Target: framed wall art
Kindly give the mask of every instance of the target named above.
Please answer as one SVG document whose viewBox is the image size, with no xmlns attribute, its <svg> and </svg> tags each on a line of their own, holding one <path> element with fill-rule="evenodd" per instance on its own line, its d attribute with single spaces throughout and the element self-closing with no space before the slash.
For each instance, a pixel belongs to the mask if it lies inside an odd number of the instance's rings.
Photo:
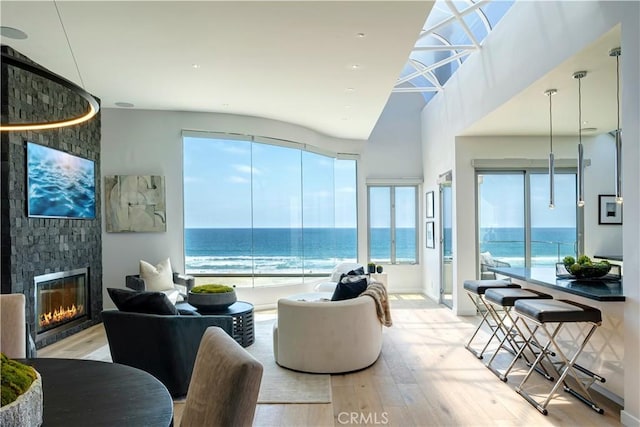
<svg viewBox="0 0 640 427">
<path fill-rule="evenodd" d="M 599 204 L 598 202 L 599 210 L 599 224 L 609 224 L 622 225 L 622 205 L 617 203 L 615 195 L 598 195 Z"/>
<path fill-rule="evenodd" d="M 107 232 L 166 232 L 166 209 L 164 176 L 146 176 L 116 175 L 114 176 L 105 176 L 104 182 L 105 194 L 105 223 Z"/>
<path fill-rule="evenodd" d="M 431 191 L 425 194 L 425 214 L 426 218 L 434 218 L 434 193 L 435 192 Z"/>
<path fill-rule="evenodd" d="M 434 225 L 434 221 L 427 221 L 425 225 L 425 236 L 426 248 L 435 248 L 435 235 L 434 231 L 435 229 Z"/>
</svg>

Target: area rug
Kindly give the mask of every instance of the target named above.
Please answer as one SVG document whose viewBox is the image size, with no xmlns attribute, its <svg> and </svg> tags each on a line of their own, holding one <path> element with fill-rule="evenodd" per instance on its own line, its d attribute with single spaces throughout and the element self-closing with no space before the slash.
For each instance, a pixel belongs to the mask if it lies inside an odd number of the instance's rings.
<svg viewBox="0 0 640 427">
<path fill-rule="evenodd" d="M 311 374 L 292 371 L 278 366 L 275 362 L 273 354 L 272 330 L 275 319 L 255 322 L 255 343 L 245 349 L 263 364 L 264 368 L 258 399 L 258 403 L 331 403 L 331 380 L 329 374 Z"/>
</svg>

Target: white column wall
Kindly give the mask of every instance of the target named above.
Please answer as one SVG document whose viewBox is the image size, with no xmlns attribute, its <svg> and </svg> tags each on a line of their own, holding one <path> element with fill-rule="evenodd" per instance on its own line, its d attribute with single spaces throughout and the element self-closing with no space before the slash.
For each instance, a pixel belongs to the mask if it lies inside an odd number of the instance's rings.
<svg viewBox="0 0 640 427">
<path fill-rule="evenodd" d="M 622 75 L 624 91 L 622 95 L 622 119 L 625 143 L 623 166 L 625 193 L 623 235 L 623 251 L 625 270 L 625 408 L 620 417 L 625 425 L 640 425 L 640 395 L 638 381 L 640 377 L 640 263 L 638 214 L 640 206 L 640 194 L 638 188 L 640 164 L 638 118 L 640 114 L 638 103 L 638 83 L 640 3 L 620 1 L 546 1 L 542 2 L 526 1 L 516 3 L 484 42 L 482 55 L 470 57 L 446 85 L 445 91 L 437 95 L 422 112 L 422 148 L 425 191 L 435 189 L 438 174 L 453 168 L 454 215 L 455 221 L 453 243 L 455 256 L 454 267 L 454 312 L 458 314 L 472 314 L 474 310 L 467 298 L 455 298 L 462 295 L 462 280 L 475 275 L 475 213 L 474 198 L 469 197 L 473 189 L 461 190 L 469 184 L 468 169 L 458 172 L 456 157 L 463 148 L 456 143 L 456 137 L 471 125 L 504 103 L 561 63 L 590 44 L 617 24 L 622 23 Z M 437 291 L 440 273 L 437 254 L 425 253 L 424 285 L 426 293 L 433 296 Z M 594 248 L 600 244 L 596 238 L 589 243 Z"/>
<path fill-rule="evenodd" d="M 420 113 L 425 101 L 420 94 L 392 94 L 388 101 L 380 118 L 373 130 L 361 157 L 361 167 L 366 180 L 374 179 L 383 182 L 389 180 L 395 183 L 405 180 L 409 182 L 422 181 L 421 138 Z M 422 263 L 411 265 L 383 265 L 388 275 L 388 289 L 392 292 L 422 292 Z M 418 261 L 424 250 L 423 230 L 424 224 L 422 207 L 418 214 Z M 361 228 L 365 235 L 359 246 L 359 259 L 364 260 L 367 256 L 366 226 Z M 367 207 L 365 203 L 360 210 L 362 217 L 361 224 L 367 224 Z M 419 206 L 424 205 L 423 198 L 425 194 L 419 186 Z M 364 193 L 360 200 L 366 200 L 366 188 L 364 184 L 361 189 Z"/>
</svg>

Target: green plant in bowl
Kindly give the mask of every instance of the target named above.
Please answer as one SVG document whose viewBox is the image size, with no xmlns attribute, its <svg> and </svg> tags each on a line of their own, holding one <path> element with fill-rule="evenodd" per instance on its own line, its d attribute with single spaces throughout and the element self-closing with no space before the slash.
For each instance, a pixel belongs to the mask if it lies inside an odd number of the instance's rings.
<svg viewBox="0 0 640 427">
<path fill-rule="evenodd" d="M 570 256 L 565 257 L 563 260 L 565 267 L 570 274 L 577 278 L 595 278 L 604 276 L 611 270 L 611 265 L 605 260 L 594 262 L 586 255 L 580 255 L 577 260 Z"/>
<path fill-rule="evenodd" d="M 237 300 L 235 289 L 230 286 L 219 284 L 206 284 L 193 287 L 188 294 L 188 303 L 193 306 L 204 312 L 213 312 L 223 310 L 235 303 Z"/>
<path fill-rule="evenodd" d="M 224 293 L 233 292 L 234 288 L 226 285 L 218 284 L 206 284 L 193 287 L 191 290 L 192 293 Z"/>
<path fill-rule="evenodd" d="M 4 406 L 14 401 L 28 389 L 37 377 L 35 370 L 31 366 L 25 365 L 9 358 L 3 353 L 1 355 L 1 366 L 0 370 L 1 374 L 1 406 Z"/>
</svg>

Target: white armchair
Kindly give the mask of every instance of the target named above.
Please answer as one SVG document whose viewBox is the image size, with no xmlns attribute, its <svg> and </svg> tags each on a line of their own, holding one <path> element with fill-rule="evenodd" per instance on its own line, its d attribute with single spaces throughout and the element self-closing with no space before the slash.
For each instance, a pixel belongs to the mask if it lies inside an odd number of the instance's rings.
<svg viewBox="0 0 640 427">
<path fill-rule="evenodd" d="M 363 269 L 363 275 L 364 273 L 364 268 L 362 264 L 351 262 L 344 262 L 338 264 L 333 270 L 329 281 L 319 283 L 314 287 L 314 291 L 319 292 L 334 292 L 336 286 L 342 274 L 346 274 L 351 271 L 359 269 Z"/>
</svg>

